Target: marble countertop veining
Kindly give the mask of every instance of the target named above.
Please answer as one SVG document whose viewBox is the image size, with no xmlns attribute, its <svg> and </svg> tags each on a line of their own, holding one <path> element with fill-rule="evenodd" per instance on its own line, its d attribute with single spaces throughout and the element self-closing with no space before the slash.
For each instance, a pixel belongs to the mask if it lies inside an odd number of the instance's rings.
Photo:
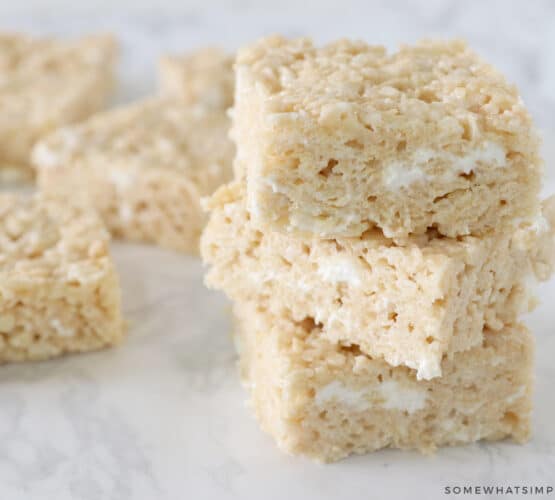
<svg viewBox="0 0 555 500">
<path fill-rule="evenodd" d="M 444 449 L 433 457 L 389 450 L 323 467 L 279 453 L 268 436 L 261 432 L 245 404 L 246 394 L 239 384 L 229 332 L 228 306 L 223 297 L 202 287 L 202 266 L 198 260 L 146 246 L 117 243 L 112 247 L 122 279 L 125 313 L 130 322 L 129 340 L 117 349 L 41 363 L 0 367 L 0 500 L 244 499 L 413 498 L 445 498 L 444 486 L 492 484 L 555 485 L 555 400 L 553 396 L 555 340 L 551 330 L 555 322 L 555 281 L 539 288 L 543 303 L 527 320 L 537 336 L 537 381 L 533 439 L 524 447 L 502 442 Z M 395 0 L 370 2 L 256 2 L 252 1 L 187 3 L 158 0 L 158 10 L 146 9 L 145 2 L 121 2 L 112 10 L 108 1 L 88 2 L 100 6 L 85 13 L 77 9 L 48 10 L 40 0 L 21 1 L 15 6 L 0 5 L 0 29 L 26 30 L 38 33 L 74 34 L 101 29 L 117 32 L 123 44 L 119 101 L 129 101 L 154 89 L 153 67 L 158 54 L 216 42 L 232 48 L 264 33 L 311 34 L 322 40 L 348 35 L 391 45 L 429 35 L 464 36 L 517 83 L 543 129 L 555 129 L 555 3 L 548 1 L 511 2 Z M 546 134 L 547 163 L 555 159 L 554 134 Z M 546 192 L 555 192 L 555 175 L 549 174 Z M 68 0 L 53 0 L 49 5 L 70 5 Z"/>
</svg>

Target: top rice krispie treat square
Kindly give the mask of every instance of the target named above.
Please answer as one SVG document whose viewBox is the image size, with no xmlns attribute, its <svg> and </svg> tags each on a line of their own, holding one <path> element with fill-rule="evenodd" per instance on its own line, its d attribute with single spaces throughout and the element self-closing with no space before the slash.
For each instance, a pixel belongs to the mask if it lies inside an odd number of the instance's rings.
<svg viewBox="0 0 555 500">
<path fill-rule="evenodd" d="M 388 236 L 399 240 L 410 234 L 422 234 L 432 227 L 445 236 L 478 235 L 508 226 L 512 220 L 535 213 L 542 168 L 537 134 L 516 88 L 460 41 L 442 42 L 423 41 L 390 54 L 384 48 L 344 39 L 317 49 L 309 39 L 290 40 L 274 35 L 239 51 L 236 66 L 236 87 L 232 134 L 237 144 L 236 175 L 246 177 L 249 209 L 255 221 L 278 230 L 327 237 L 358 236 L 376 225 Z"/>
</svg>

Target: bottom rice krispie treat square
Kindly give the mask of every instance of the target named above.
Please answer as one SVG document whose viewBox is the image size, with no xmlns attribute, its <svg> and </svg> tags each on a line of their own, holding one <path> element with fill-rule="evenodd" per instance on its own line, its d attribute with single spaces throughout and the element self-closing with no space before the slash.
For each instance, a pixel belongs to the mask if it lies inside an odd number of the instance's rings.
<svg viewBox="0 0 555 500">
<path fill-rule="evenodd" d="M 235 334 L 243 380 L 250 391 L 252 406 L 263 429 L 272 435 L 281 449 L 292 454 L 301 454 L 322 462 L 335 461 L 354 453 L 360 454 L 386 447 L 432 451 L 438 446 L 468 443 L 484 439 L 495 440 L 509 437 L 518 442 L 524 442 L 529 436 L 530 424 L 533 353 L 533 338 L 522 325 L 507 326 L 499 332 L 485 331 L 482 344 L 444 361 L 442 368 L 443 376 L 430 381 L 417 381 L 415 371 L 405 367 L 392 367 L 383 361 L 366 356 L 355 346 L 343 347 L 324 338 L 318 325 L 309 317 L 300 322 L 293 321 L 287 313 L 276 315 L 250 303 L 235 305 L 237 328 Z"/>
<path fill-rule="evenodd" d="M 38 197 L 25 197 L 5 194 L 0 196 L 0 362 L 7 362 L 45 359 L 72 352 L 88 351 L 115 345 L 123 339 L 124 323 L 121 313 L 121 295 L 118 278 L 108 249 L 109 235 L 96 216 L 77 207 Z"/>
</svg>

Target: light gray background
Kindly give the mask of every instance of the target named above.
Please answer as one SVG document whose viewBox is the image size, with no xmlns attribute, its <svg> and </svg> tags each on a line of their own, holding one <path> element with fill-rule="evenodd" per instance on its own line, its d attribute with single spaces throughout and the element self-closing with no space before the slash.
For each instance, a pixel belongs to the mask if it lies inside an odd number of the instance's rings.
<svg viewBox="0 0 555 500">
<path fill-rule="evenodd" d="M 555 283 L 540 288 L 544 304 L 527 320 L 538 337 L 535 437 L 523 447 L 505 443 L 444 449 L 432 458 L 389 450 L 324 467 L 282 455 L 257 426 L 244 404 L 246 395 L 240 387 L 234 367 L 235 357 L 226 333 L 229 329 L 226 300 L 202 287 L 202 268 L 198 260 L 143 246 L 116 244 L 113 249 L 122 279 L 125 313 L 131 323 L 128 342 L 119 349 L 44 363 L 0 368 L 0 499 L 82 499 L 87 500 L 244 498 L 248 499 L 373 498 L 444 498 L 443 486 L 469 484 L 553 484 L 555 465 L 555 403 L 553 395 L 555 341 L 553 337 Z M 118 101 L 129 101 L 154 89 L 156 57 L 167 50 L 177 52 L 206 44 L 222 44 L 232 49 L 259 35 L 275 32 L 312 35 L 321 41 L 348 35 L 392 46 L 426 36 L 462 36 L 517 82 L 539 125 L 545 130 L 555 129 L 555 1 L 419 1 L 339 2 L 298 0 L 218 2 L 125 1 L 1 1 L 0 6 L 0 29 L 69 35 L 98 30 L 117 32 L 123 44 Z M 546 133 L 548 167 L 555 158 L 554 135 Z M 549 173 L 547 191 L 553 192 L 555 176 Z"/>
</svg>

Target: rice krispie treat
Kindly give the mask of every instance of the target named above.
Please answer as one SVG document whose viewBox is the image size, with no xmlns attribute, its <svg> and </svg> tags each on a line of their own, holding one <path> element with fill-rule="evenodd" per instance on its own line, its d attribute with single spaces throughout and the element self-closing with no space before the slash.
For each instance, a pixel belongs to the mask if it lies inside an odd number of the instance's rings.
<svg viewBox="0 0 555 500">
<path fill-rule="evenodd" d="M 416 370 L 418 379 L 430 379 L 441 375 L 442 357 L 479 345 L 483 339 L 483 327 L 497 332 L 533 306 L 527 285 L 530 277 L 548 278 L 552 270 L 554 257 L 553 234 L 548 221 L 541 216 L 534 224 L 522 222 L 519 228 L 505 236 L 497 234 L 480 238 L 469 236 L 456 239 L 423 236 L 410 239 L 405 246 L 397 246 L 379 231 L 368 231 L 363 237 L 328 240 L 295 237 L 275 231 L 259 231 L 247 212 L 243 185 L 236 183 L 219 189 L 208 203 L 213 213 L 201 240 L 201 252 L 206 263 L 211 265 L 206 277 L 207 286 L 223 290 L 232 300 L 261 302 L 278 315 L 283 308 L 289 309 L 295 321 L 310 315 L 322 328 L 322 333 L 329 341 L 358 346 L 363 353 L 384 359 L 392 366 L 405 365 Z"/>
<path fill-rule="evenodd" d="M 255 221 L 278 230 L 327 237 L 358 236 L 375 226 L 396 240 L 434 228 L 443 236 L 478 235 L 508 226 L 514 217 L 526 217 L 536 211 L 541 169 L 537 134 L 517 90 L 462 42 L 421 42 L 413 46 L 402 46 L 398 52 L 389 55 L 383 47 L 343 40 L 316 49 L 308 39 L 289 40 L 274 35 L 239 51 L 236 66 L 236 93 L 232 134 L 238 146 L 236 174 L 246 178 L 250 211 Z"/>
<path fill-rule="evenodd" d="M 32 172 L 30 165 L 30 155 L 33 144 L 40 138 L 60 126 L 84 119 L 103 107 L 113 87 L 113 69 L 116 53 L 116 42 L 111 36 L 91 36 L 71 41 L 66 41 L 12 34 L 0 34 L 0 176 L 5 178 L 12 174 L 16 177 L 29 176 Z"/>
<path fill-rule="evenodd" d="M 56 202 L 38 196 L 31 198 L 2 194 L 0 198 L 0 362 L 8 362 L 47 359 L 67 353 L 93 350 L 118 344 L 123 339 L 124 325 L 121 314 L 119 281 L 108 248 L 109 236 L 98 217 L 69 204 Z"/>
<path fill-rule="evenodd" d="M 497 440 L 509 437 L 518 442 L 524 442 L 529 436 L 530 425 L 533 354 L 533 338 L 522 325 L 507 326 L 498 332 L 485 331 L 483 343 L 442 363 L 443 377 L 429 381 L 417 381 L 415 373 L 406 367 L 393 368 L 384 362 L 364 355 L 355 346 L 348 348 L 329 341 L 311 317 L 296 322 L 286 315 L 276 316 L 246 303 L 236 307 L 238 329 L 235 335 L 240 355 L 240 366 L 244 381 L 250 392 L 252 407 L 263 429 L 272 435 L 281 449 L 292 454 L 302 454 L 319 461 L 328 462 L 338 460 L 352 454 L 360 454 L 386 447 L 432 451 L 438 446 L 463 444 L 483 440 Z"/>
<path fill-rule="evenodd" d="M 33 159 L 38 171 L 38 185 L 43 192 L 81 200 L 85 199 L 96 208 L 114 236 L 139 241 L 156 243 L 163 247 L 186 252 L 198 252 L 198 239 L 206 217 L 200 207 L 200 198 L 231 178 L 231 165 L 235 150 L 228 137 L 229 119 L 222 110 L 206 107 L 201 103 L 193 105 L 168 97 L 153 98 L 118 109 L 98 114 L 82 124 L 59 130 L 39 143 L 34 150 Z"/>
<path fill-rule="evenodd" d="M 233 63 L 234 57 L 219 48 L 213 47 L 207 47 L 181 56 L 165 56 L 161 58 L 159 63 L 160 85 L 162 94 L 174 96 L 191 103 L 201 102 L 207 106 L 219 109 L 227 109 L 233 104 L 234 82 Z"/>
</svg>

